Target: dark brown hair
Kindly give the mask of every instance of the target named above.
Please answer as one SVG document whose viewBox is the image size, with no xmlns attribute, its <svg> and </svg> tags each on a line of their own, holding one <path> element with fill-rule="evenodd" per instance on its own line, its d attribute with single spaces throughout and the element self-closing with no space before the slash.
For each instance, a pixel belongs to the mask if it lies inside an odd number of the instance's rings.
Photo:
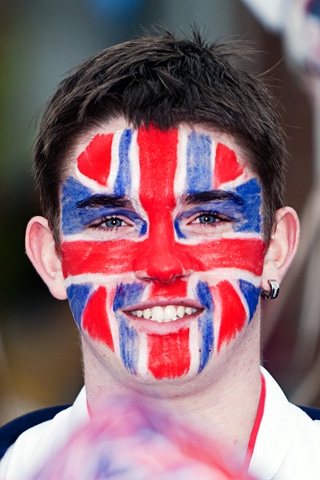
<svg viewBox="0 0 320 480">
<path fill-rule="evenodd" d="M 249 73 L 240 65 L 241 55 L 236 53 L 237 49 L 233 43 L 210 43 L 205 41 L 198 32 L 194 32 L 190 38 L 180 39 L 169 33 L 157 36 L 146 36 L 119 44 L 106 49 L 92 57 L 76 68 L 60 85 L 48 105 L 43 117 L 35 147 L 34 169 L 43 209 L 58 245 L 60 205 L 59 193 L 68 153 L 82 134 L 102 122 L 121 116 L 136 127 L 152 123 L 164 130 L 184 122 L 191 124 L 201 124 L 232 135 L 244 152 L 253 171 L 260 178 L 263 192 L 263 216 L 265 237 L 269 238 L 273 227 L 276 210 L 284 205 L 284 167 L 286 152 L 283 134 L 275 107 L 275 100 L 261 78 Z"/>
</svg>

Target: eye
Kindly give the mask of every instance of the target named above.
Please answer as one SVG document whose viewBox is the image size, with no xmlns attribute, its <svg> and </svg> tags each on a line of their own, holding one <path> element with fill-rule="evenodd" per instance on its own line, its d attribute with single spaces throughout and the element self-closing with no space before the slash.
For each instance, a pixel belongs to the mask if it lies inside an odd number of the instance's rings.
<svg viewBox="0 0 320 480">
<path fill-rule="evenodd" d="M 196 223 L 206 224 L 210 224 L 214 223 L 218 220 L 217 216 L 211 213 L 204 213 L 200 215 L 199 215 L 197 219 L 196 220 L 195 219 Z"/>
<path fill-rule="evenodd" d="M 101 225 L 105 225 L 108 228 L 116 228 L 121 227 L 124 223 L 125 222 L 121 219 L 116 217 L 112 217 L 110 218 L 105 220 Z"/>
<path fill-rule="evenodd" d="M 210 212 L 202 212 L 193 216 L 192 217 L 188 223 L 191 224 L 195 224 L 210 225 L 223 222 L 231 222 L 232 220 L 230 217 L 218 212 L 212 212 L 208 211 Z"/>
<path fill-rule="evenodd" d="M 132 226 L 132 223 L 128 220 L 124 220 L 123 218 L 115 216 L 112 216 L 108 217 L 102 217 L 96 220 L 89 225 L 90 228 L 98 229 L 103 230 L 116 230 L 122 227 L 128 227 Z"/>
<path fill-rule="evenodd" d="M 225 214 L 219 211 L 211 210 L 201 210 L 197 212 L 185 212 L 176 223 L 178 235 L 180 233 L 183 237 L 188 238 L 193 235 L 195 235 L 199 238 L 212 238 L 212 236 L 219 235 L 224 233 L 231 232 L 234 220 L 231 216 Z"/>
</svg>

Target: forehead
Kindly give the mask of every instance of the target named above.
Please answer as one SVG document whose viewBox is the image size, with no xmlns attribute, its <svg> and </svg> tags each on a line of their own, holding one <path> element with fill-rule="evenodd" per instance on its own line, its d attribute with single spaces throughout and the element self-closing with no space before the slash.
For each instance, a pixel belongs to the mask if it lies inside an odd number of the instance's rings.
<svg viewBox="0 0 320 480">
<path fill-rule="evenodd" d="M 102 124 L 83 135 L 74 147 L 69 158 L 69 164 L 68 173 L 79 178 L 83 183 L 92 180 L 91 186 L 95 189 L 121 190 L 121 182 L 124 190 L 126 179 L 130 175 L 130 183 L 135 178 L 148 178 L 156 180 L 158 185 L 175 183 L 175 193 L 186 190 L 190 193 L 228 187 L 232 187 L 233 180 L 242 178 L 246 179 L 254 177 L 245 155 L 232 136 L 198 125 L 181 124 L 166 131 L 161 130 L 153 126 L 135 129 L 122 118 L 117 120 Z M 120 191 L 116 193 L 129 193 Z"/>
</svg>

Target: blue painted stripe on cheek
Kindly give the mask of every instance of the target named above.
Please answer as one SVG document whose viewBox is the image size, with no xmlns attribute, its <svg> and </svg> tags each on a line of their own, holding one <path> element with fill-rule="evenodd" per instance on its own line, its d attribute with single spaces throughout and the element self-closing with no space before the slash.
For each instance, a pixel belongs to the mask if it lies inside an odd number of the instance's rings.
<svg viewBox="0 0 320 480">
<path fill-rule="evenodd" d="M 212 179 L 211 154 L 212 143 L 209 136 L 202 134 L 198 134 L 195 132 L 191 132 L 188 138 L 187 151 L 187 193 L 194 193 L 212 190 Z"/>
<path fill-rule="evenodd" d="M 135 375 L 136 373 L 137 357 L 137 350 L 136 346 L 138 339 L 138 335 L 135 329 L 129 326 L 126 320 L 120 315 L 119 330 L 120 352 L 123 363 L 128 372 Z"/>
<path fill-rule="evenodd" d="M 62 186 L 62 201 L 61 199 L 62 207 L 62 231 L 64 235 L 80 233 L 84 228 L 84 224 L 85 220 L 77 207 L 78 202 L 93 195 L 93 192 L 82 184 L 72 177 L 68 177 Z"/>
<path fill-rule="evenodd" d="M 73 316 L 80 331 L 83 329 L 81 327 L 82 315 L 85 307 L 92 291 L 92 284 L 83 284 L 81 285 L 72 285 L 67 288 L 67 294 L 69 303 Z"/>
<path fill-rule="evenodd" d="M 239 231 L 261 233 L 261 216 L 260 212 L 261 206 L 261 189 L 257 179 L 252 179 L 247 182 L 241 185 L 236 188 L 236 193 L 242 197 L 244 201 L 243 207 L 243 220 L 240 222 L 235 224 L 234 231 Z"/>
<path fill-rule="evenodd" d="M 132 139 L 132 130 L 126 129 L 122 134 L 119 144 L 119 164 L 117 176 L 114 187 L 114 191 L 115 195 L 123 196 L 127 193 L 131 183 L 131 178 L 129 156 L 129 150 Z"/>
<path fill-rule="evenodd" d="M 178 238 L 181 239 L 185 239 L 186 237 L 182 231 L 181 230 L 180 225 L 181 217 L 180 217 L 174 220 L 174 228 Z"/>
<path fill-rule="evenodd" d="M 247 304 L 249 308 L 250 316 L 249 322 L 251 321 L 255 313 L 259 300 L 260 292 L 260 288 L 255 287 L 253 284 L 244 280 L 240 279 L 239 282 L 240 289 L 246 300 Z"/>
<path fill-rule="evenodd" d="M 207 283 L 203 282 L 198 282 L 197 287 L 197 295 L 200 302 L 203 306 L 205 310 L 198 320 L 198 324 L 200 331 L 201 335 L 200 356 L 200 360 L 198 373 L 200 373 L 207 364 L 210 358 L 213 347 L 214 339 L 213 319 L 214 309 L 213 301 L 211 292 Z"/>
<path fill-rule="evenodd" d="M 142 283 L 122 284 L 117 286 L 115 295 L 113 303 L 113 308 L 114 312 L 120 309 L 131 306 L 137 303 L 140 299 L 143 291 L 143 287 Z"/>
</svg>

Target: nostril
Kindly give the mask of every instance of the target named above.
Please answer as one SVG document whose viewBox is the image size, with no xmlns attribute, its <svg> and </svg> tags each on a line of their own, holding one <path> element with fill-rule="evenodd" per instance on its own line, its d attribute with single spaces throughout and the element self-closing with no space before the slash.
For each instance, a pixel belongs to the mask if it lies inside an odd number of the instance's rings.
<svg viewBox="0 0 320 480">
<path fill-rule="evenodd" d="M 159 268 L 157 271 L 148 269 L 147 271 L 135 271 L 136 276 L 139 280 L 152 281 L 164 283 L 170 283 L 175 281 L 178 279 L 183 278 L 183 277 L 188 274 L 181 272 L 181 273 L 169 271 L 167 271 L 164 269 L 160 270 Z"/>
<path fill-rule="evenodd" d="M 141 280 L 150 280 L 165 283 L 169 283 L 179 278 L 184 277 L 189 274 L 192 269 L 193 262 L 192 261 L 193 257 L 190 253 L 190 251 L 186 251 L 185 247 L 174 242 L 172 238 L 163 234 L 155 236 L 150 234 L 149 239 L 143 244 L 141 243 L 133 266 L 136 276 Z"/>
</svg>

